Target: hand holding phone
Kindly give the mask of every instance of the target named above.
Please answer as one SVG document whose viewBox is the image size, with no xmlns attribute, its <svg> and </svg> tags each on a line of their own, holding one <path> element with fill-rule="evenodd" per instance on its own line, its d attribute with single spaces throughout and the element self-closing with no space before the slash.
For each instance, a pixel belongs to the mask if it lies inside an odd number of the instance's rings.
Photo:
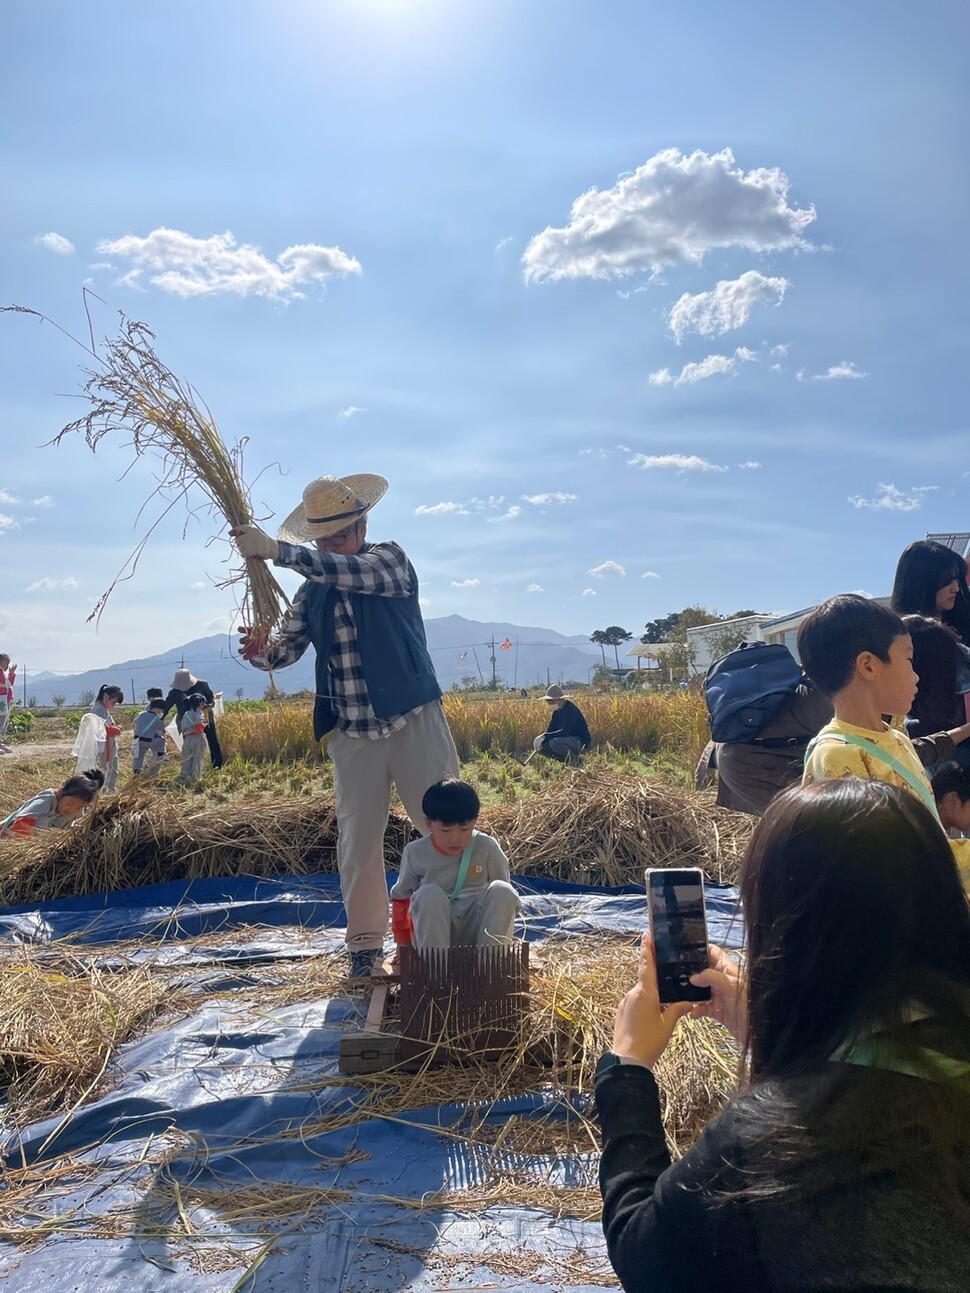
<svg viewBox="0 0 970 1293">
<path fill-rule="evenodd" d="M 655 955 L 659 1002 L 664 1003 L 710 1001 L 711 987 L 693 985 L 690 978 L 710 968 L 702 871 L 698 868 L 648 869 L 645 875 L 650 931 Z"/>
<path fill-rule="evenodd" d="M 653 1067 L 665 1049 L 679 1019 L 690 1013 L 694 1007 L 682 1002 L 665 1008 L 659 1004 L 654 950 L 649 934 L 644 934 L 641 941 L 637 982 L 620 1003 L 615 1017 L 612 1049 L 615 1054 L 633 1059 L 649 1068 Z"/>
</svg>

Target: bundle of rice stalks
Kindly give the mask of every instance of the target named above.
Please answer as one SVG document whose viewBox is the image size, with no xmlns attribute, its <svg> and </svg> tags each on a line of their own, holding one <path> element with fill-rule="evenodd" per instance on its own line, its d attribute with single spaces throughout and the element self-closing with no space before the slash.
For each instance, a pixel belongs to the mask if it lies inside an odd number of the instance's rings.
<svg viewBox="0 0 970 1293">
<path fill-rule="evenodd" d="M 107 434 L 124 433 L 136 459 L 146 455 L 152 459 L 163 509 L 87 618 L 97 620 L 117 583 L 133 574 L 143 547 L 160 520 L 179 502 L 184 502 L 188 513 L 193 514 L 192 497 L 198 489 L 208 500 L 208 510 L 233 527 L 253 522 L 252 503 L 242 475 L 245 438 L 228 450 L 221 439 L 210 410 L 192 386 L 178 379 L 154 352 L 154 335 L 147 326 L 122 315 L 118 337 L 105 343 L 104 355 L 97 353 L 93 341 L 87 349 L 98 366 L 85 369 L 87 380 L 82 389 L 89 406 L 88 414 L 69 423 L 51 442 L 55 445 L 71 433 L 80 432 L 93 453 Z M 246 623 L 269 631 L 278 623 L 289 600 L 264 561 L 249 559 L 243 568 L 232 571 L 219 587 L 244 583 L 240 609 Z M 8 307 L 47 322 L 44 315 L 24 307 Z"/>
<path fill-rule="evenodd" d="M 714 806 L 711 796 L 676 787 L 660 779 L 644 779 L 631 774 L 578 772 L 568 779 L 543 787 L 532 795 L 487 811 L 488 827 L 507 844 L 515 874 L 542 875 L 575 882 L 614 886 L 642 882 L 644 867 L 701 866 L 709 880 L 719 883 L 736 883 L 742 856 L 751 832 L 751 819 Z"/>
<path fill-rule="evenodd" d="M 21 946 L 4 951 L 0 964 L 0 1084 L 6 1087 L 8 1108 L 22 1125 L 54 1111 L 93 1098 L 115 1049 L 160 1009 L 170 995 L 147 969 L 111 974 L 77 962 L 63 949 L 54 957 Z"/>
</svg>

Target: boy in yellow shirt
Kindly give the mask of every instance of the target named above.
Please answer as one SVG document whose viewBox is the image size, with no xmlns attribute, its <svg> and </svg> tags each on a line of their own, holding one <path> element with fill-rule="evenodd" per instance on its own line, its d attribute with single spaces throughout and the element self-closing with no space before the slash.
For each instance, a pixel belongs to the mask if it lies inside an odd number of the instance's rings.
<svg viewBox="0 0 970 1293">
<path fill-rule="evenodd" d="M 827 600 L 809 615 L 798 630 L 798 649 L 803 667 L 816 686 L 832 700 L 836 716 L 808 747 L 802 783 L 847 777 L 883 780 L 916 794 L 939 821 L 931 786 L 909 737 L 883 722 L 882 714 L 905 715 L 910 711 L 919 680 L 912 666 L 912 643 L 904 623 L 896 613 L 874 601 L 854 594 L 843 594 Z M 950 840 L 965 887 L 970 888 L 970 840 Z"/>
</svg>

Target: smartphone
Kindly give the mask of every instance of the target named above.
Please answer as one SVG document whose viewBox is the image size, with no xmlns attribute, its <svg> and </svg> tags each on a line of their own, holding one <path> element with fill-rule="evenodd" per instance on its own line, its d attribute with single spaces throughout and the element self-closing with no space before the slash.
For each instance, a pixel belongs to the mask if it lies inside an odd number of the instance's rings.
<svg viewBox="0 0 970 1293">
<path fill-rule="evenodd" d="M 711 989 L 690 984 L 690 976 L 709 967 L 707 927 L 704 900 L 703 873 L 699 868 L 651 869 L 645 871 L 646 890 L 650 929 L 654 946 L 660 1002 L 666 1004 L 682 1001 L 705 1001 L 711 998 Z"/>
</svg>

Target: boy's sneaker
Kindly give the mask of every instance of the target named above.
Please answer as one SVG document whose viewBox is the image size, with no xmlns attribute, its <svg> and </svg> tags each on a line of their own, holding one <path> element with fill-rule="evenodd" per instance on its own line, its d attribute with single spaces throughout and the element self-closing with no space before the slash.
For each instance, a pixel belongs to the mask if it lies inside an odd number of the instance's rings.
<svg viewBox="0 0 970 1293">
<path fill-rule="evenodd" d="M 350 967 L 348 977 L 352 980 L 370 979 L 374 968 L 383 958 L 382 949 L 365 949 L 349 952 Z"/>
</svg>

